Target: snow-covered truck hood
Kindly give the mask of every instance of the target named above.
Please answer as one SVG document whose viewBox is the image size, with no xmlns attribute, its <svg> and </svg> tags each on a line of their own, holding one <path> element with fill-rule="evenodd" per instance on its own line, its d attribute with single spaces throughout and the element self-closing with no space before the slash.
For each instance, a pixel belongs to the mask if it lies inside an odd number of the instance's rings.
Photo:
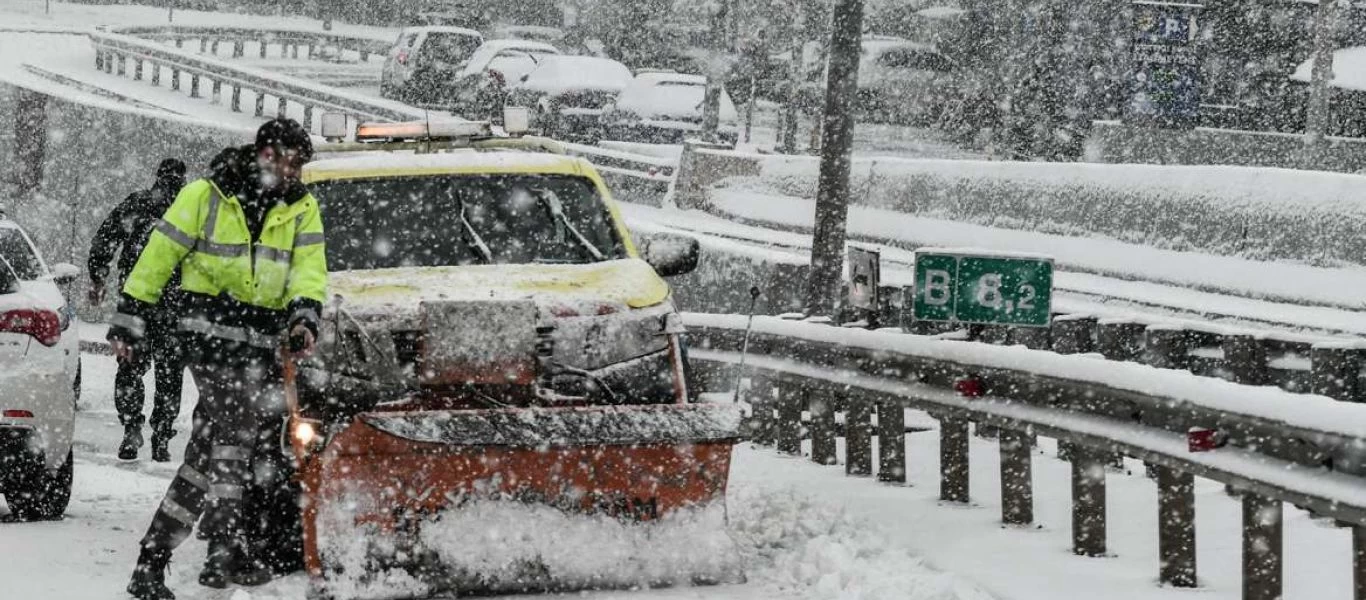
<svg viewBox="0 0 1366 600">
<path fill-rule="evenodd" d="M 573 310 L 579 305 L 588 306 L 606 305 L 639 308 L 650 307 L 664 302 L 669 296 L 669 287 L 644 260 L 632 258 L 587 264 L 474 265 L 470 266 L 410 268 L 339 272 L 331 274 L 331 292 L 342 297 L 343 305 L 352 313 L 384 313 L 416 311 L 422 302 L 473 300 L 536 300 L 541 304 Z"/>
</svg>

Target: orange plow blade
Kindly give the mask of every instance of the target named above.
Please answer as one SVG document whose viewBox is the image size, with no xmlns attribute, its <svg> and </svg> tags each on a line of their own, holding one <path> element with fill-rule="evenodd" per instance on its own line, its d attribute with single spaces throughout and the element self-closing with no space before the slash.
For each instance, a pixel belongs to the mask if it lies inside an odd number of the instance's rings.
<svg viewBox="0 0 1366 600">
<path fill-rule="evenodd" d="M 738 437 L 739 413 L 732 405 L 687 404 L 364 413 L 302 464 L 306 561 L 315 595 L 334 598 L 409 597 L 449 594 L 555 591 L 731 582 L 743 579 L 726 529 L 724 501 L 732 446 Z"/>
</svg>

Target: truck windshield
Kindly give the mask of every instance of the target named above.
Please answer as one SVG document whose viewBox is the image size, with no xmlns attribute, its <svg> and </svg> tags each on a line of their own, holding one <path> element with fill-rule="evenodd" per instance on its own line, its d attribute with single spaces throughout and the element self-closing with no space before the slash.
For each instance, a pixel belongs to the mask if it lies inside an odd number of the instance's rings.
<svg viewBox="0 0 1366 600">
<path fill-rule="evenodd" d="M 331 181 L 314 184 L 310 187 L 322 206 L 329 268 L 336 271 L 479 264 L 584 263 L 627 256 L 606 207 L 590 180 L 572 176 L 524 175 L 455 175 Z"/>
</svg>

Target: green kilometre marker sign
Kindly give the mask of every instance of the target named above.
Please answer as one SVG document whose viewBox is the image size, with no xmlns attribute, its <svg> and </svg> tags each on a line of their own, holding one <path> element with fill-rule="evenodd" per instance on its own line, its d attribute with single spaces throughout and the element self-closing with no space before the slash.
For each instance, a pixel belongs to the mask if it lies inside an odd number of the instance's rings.
<svg viewBox="0 0 1366 600">
<path fill-rule="evenodd" d="M 915 320 L 1026 326 L 1047 326 L 1050 321 L 1053 274 L 1053 259 L 1049 257 L 1014 253 L 1000 253 L 971 249 L 922 248 L 916 251 L 913 314 Z"/>
</svg>

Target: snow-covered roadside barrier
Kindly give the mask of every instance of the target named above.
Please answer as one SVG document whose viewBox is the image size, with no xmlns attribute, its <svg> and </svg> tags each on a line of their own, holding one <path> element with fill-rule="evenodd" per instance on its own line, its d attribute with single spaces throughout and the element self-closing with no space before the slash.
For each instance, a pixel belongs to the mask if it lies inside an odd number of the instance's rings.
<svg viewBox="0 0 1366 600">
<path fill-rule="evenodd" d="M 855 204 L 920 216 L 999 228 L 1072 236 L 1099 237 L 1170 250 L 1191 251 L 1264 260 L 1290 260 L 1322 265 L 1366 265 L 1366 239 L 1357 234 L 1366 226 L 1366 177 L 1360 175 L 1251 167 L 1064 163 L 1039 163 L 861 157 L 854 159 L 851 184 Z M 749 159 L 760 165 L 758 176 L 729 178 L 720 188 L 808 199 L 815 197 L 818 162 L 815 158 L 729 153 L 704 150 L 704 154 Z"/>
<path fill-rule="evenodd" d="M 1104 360 L 1091 355 L 1066 355 L 1020 347 L 949 341 L 932 337 L 835 327 L 762 316 L 753 319 L 754 334 L 835 345 L 843 351 L 880 351 L 911 357 L 958 364 L 968 368 L 999 369 L 1096 385 L 1186 404 L 1206 410 L 1264 420 L 1295 428 L 1356 438 L 1366 435 L 1366 405 L 1337 401 L 1324 396 L 1293 393 L 1270 387 L 1243 385 L 1172 369 L 1161 369 L 1137 363 Z M 683 313 L 685 324 L 692 328 L 743 331 L 748 323 L 743 315 Z"/>
</svg>

